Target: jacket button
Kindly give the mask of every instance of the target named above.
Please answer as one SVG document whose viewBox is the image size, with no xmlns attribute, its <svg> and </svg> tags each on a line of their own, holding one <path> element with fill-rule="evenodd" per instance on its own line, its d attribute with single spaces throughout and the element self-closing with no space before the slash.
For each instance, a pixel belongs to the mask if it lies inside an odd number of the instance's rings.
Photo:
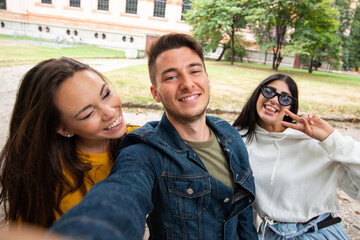
<svg viewBox="0 0 360 240">
<path fill-rule="evenodd" d="M 230 199 L 229 198 L 225 198 L 224 201 L 224 203 L 227 203 Z"/>
<path fill-rule="evenodd" d="M 189 187 L 186 191 L 189 195 L 192 195 L 194 191 L 193 190 L 193 189 Z"/>
</svg>

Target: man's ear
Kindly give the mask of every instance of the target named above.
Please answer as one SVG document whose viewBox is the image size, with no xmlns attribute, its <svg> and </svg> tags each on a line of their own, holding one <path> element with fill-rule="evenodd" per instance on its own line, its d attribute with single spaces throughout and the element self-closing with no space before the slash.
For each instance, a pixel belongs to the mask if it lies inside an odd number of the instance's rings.
<svg viewBox="0 0 360 240">
<path fill-rule="evenodd" d="M 155 87 L 152 85 L 150 88 L 151 93 L 153 97 L 156 102 L 161 102 L 161 100 L 157 91 Z"/>
<path fill-rule="evenodd" d="M 65 128 L 62 126 L 61 126 L 55 131 L 62 136 L 69 138 L 73 136 L 74 134 L 70 132 Z"/>
</svg>

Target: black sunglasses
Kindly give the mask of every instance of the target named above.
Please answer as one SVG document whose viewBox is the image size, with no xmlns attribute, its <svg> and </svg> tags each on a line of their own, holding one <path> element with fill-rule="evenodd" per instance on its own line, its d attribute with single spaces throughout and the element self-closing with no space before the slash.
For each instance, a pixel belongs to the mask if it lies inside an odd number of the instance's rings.
<svg viewBox="0 0 360 240">
<path fill-rule="evenodd" d="M 267 99 L 271 99 L 275 97 L 276 96 L 278 96 L 278 100 L 279 104 L 283 106 L 287 106 L 291 105 L 296 102 L 296 99 L 286 94 L 280 94 L 278 93 L 273 89 L 272 88 L 265 85 L 262 85 L 261 88 L 261 92 L 263 96 Z"/>
</svg>

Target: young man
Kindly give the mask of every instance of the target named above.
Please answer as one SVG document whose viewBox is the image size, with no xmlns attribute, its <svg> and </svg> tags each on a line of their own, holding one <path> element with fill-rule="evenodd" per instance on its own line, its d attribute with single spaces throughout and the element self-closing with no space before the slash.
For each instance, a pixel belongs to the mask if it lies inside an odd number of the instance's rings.
<svg viewBox="0 0 360 240">
<path fill-rule="evenodd" d="M 51 230 L 76 239 L 142 239 L 144 231 L 144 224 L 146 217 L 150 232 L 150 239 L 257 239 L 256 231 L 253 225 L 251 206 L 255 198 L 254 182 L 245 146 L 238 132 L 226 121 L 216 117 L 206 116 L 205 112 L 209 101 L 210 91 L 210 83 L 205 68 L 202 49 L 193 37 L 182 34 L 169 34 L 161 37 L 153 44 L 148 54 L 148 62 L 150 78 L 152 83 L 151 92 L 155 100 L 163 104 L 165 112 L 160 122 L 151 122 L 127 135 L 120 146 L 120 153 L 109 177 L 104 181 L 94 186 L 81 203 L 65 214 Z"/>
</svg>

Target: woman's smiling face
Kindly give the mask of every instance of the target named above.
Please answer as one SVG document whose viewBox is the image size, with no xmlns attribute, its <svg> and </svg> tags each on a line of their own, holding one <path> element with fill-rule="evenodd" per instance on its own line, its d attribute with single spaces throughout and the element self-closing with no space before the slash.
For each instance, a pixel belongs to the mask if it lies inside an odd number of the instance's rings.
<svg viewBox="0 0 360 240">
<path fill-rule="evenodd" d="M 74 73 L 74 76 L 68 79 L 59 86 L 55 96 L 55 103 L 61 114 L 61 125 L 58 129 L 58 133 L 64 136 L 72 136 L 76 133 L 78 147 L 83 150 L 93 152 L 90 148 L 98 146 L 106 146 L 109 139 L 114 139 L 119 138 L 125 134 L 126 128 L 122 113 L 121 101 L 117 94 L 113 92 L 98 74 L 90 70 L 85 70 Z"/>
<path fill-rule="evenodd" d="M 270 99 L 265 98 L 260 92 L 257 102 L 256 108 L 259 118 L 258 123 L 261 127 L 270 132 L 281 132 L 285 130 L 285 127 L 282 126 L 281 123 L 285 115 L 285 109 L 290 109 L 290 106 L 284 106 L 280 105 L 278 99 L 278 95 Z M 289 88 L 286 82 L 282 80 L 276 80 L 267 84 L 267 86 L 273 88 L 277 93 L 291 95 Z"/>
</svg>

